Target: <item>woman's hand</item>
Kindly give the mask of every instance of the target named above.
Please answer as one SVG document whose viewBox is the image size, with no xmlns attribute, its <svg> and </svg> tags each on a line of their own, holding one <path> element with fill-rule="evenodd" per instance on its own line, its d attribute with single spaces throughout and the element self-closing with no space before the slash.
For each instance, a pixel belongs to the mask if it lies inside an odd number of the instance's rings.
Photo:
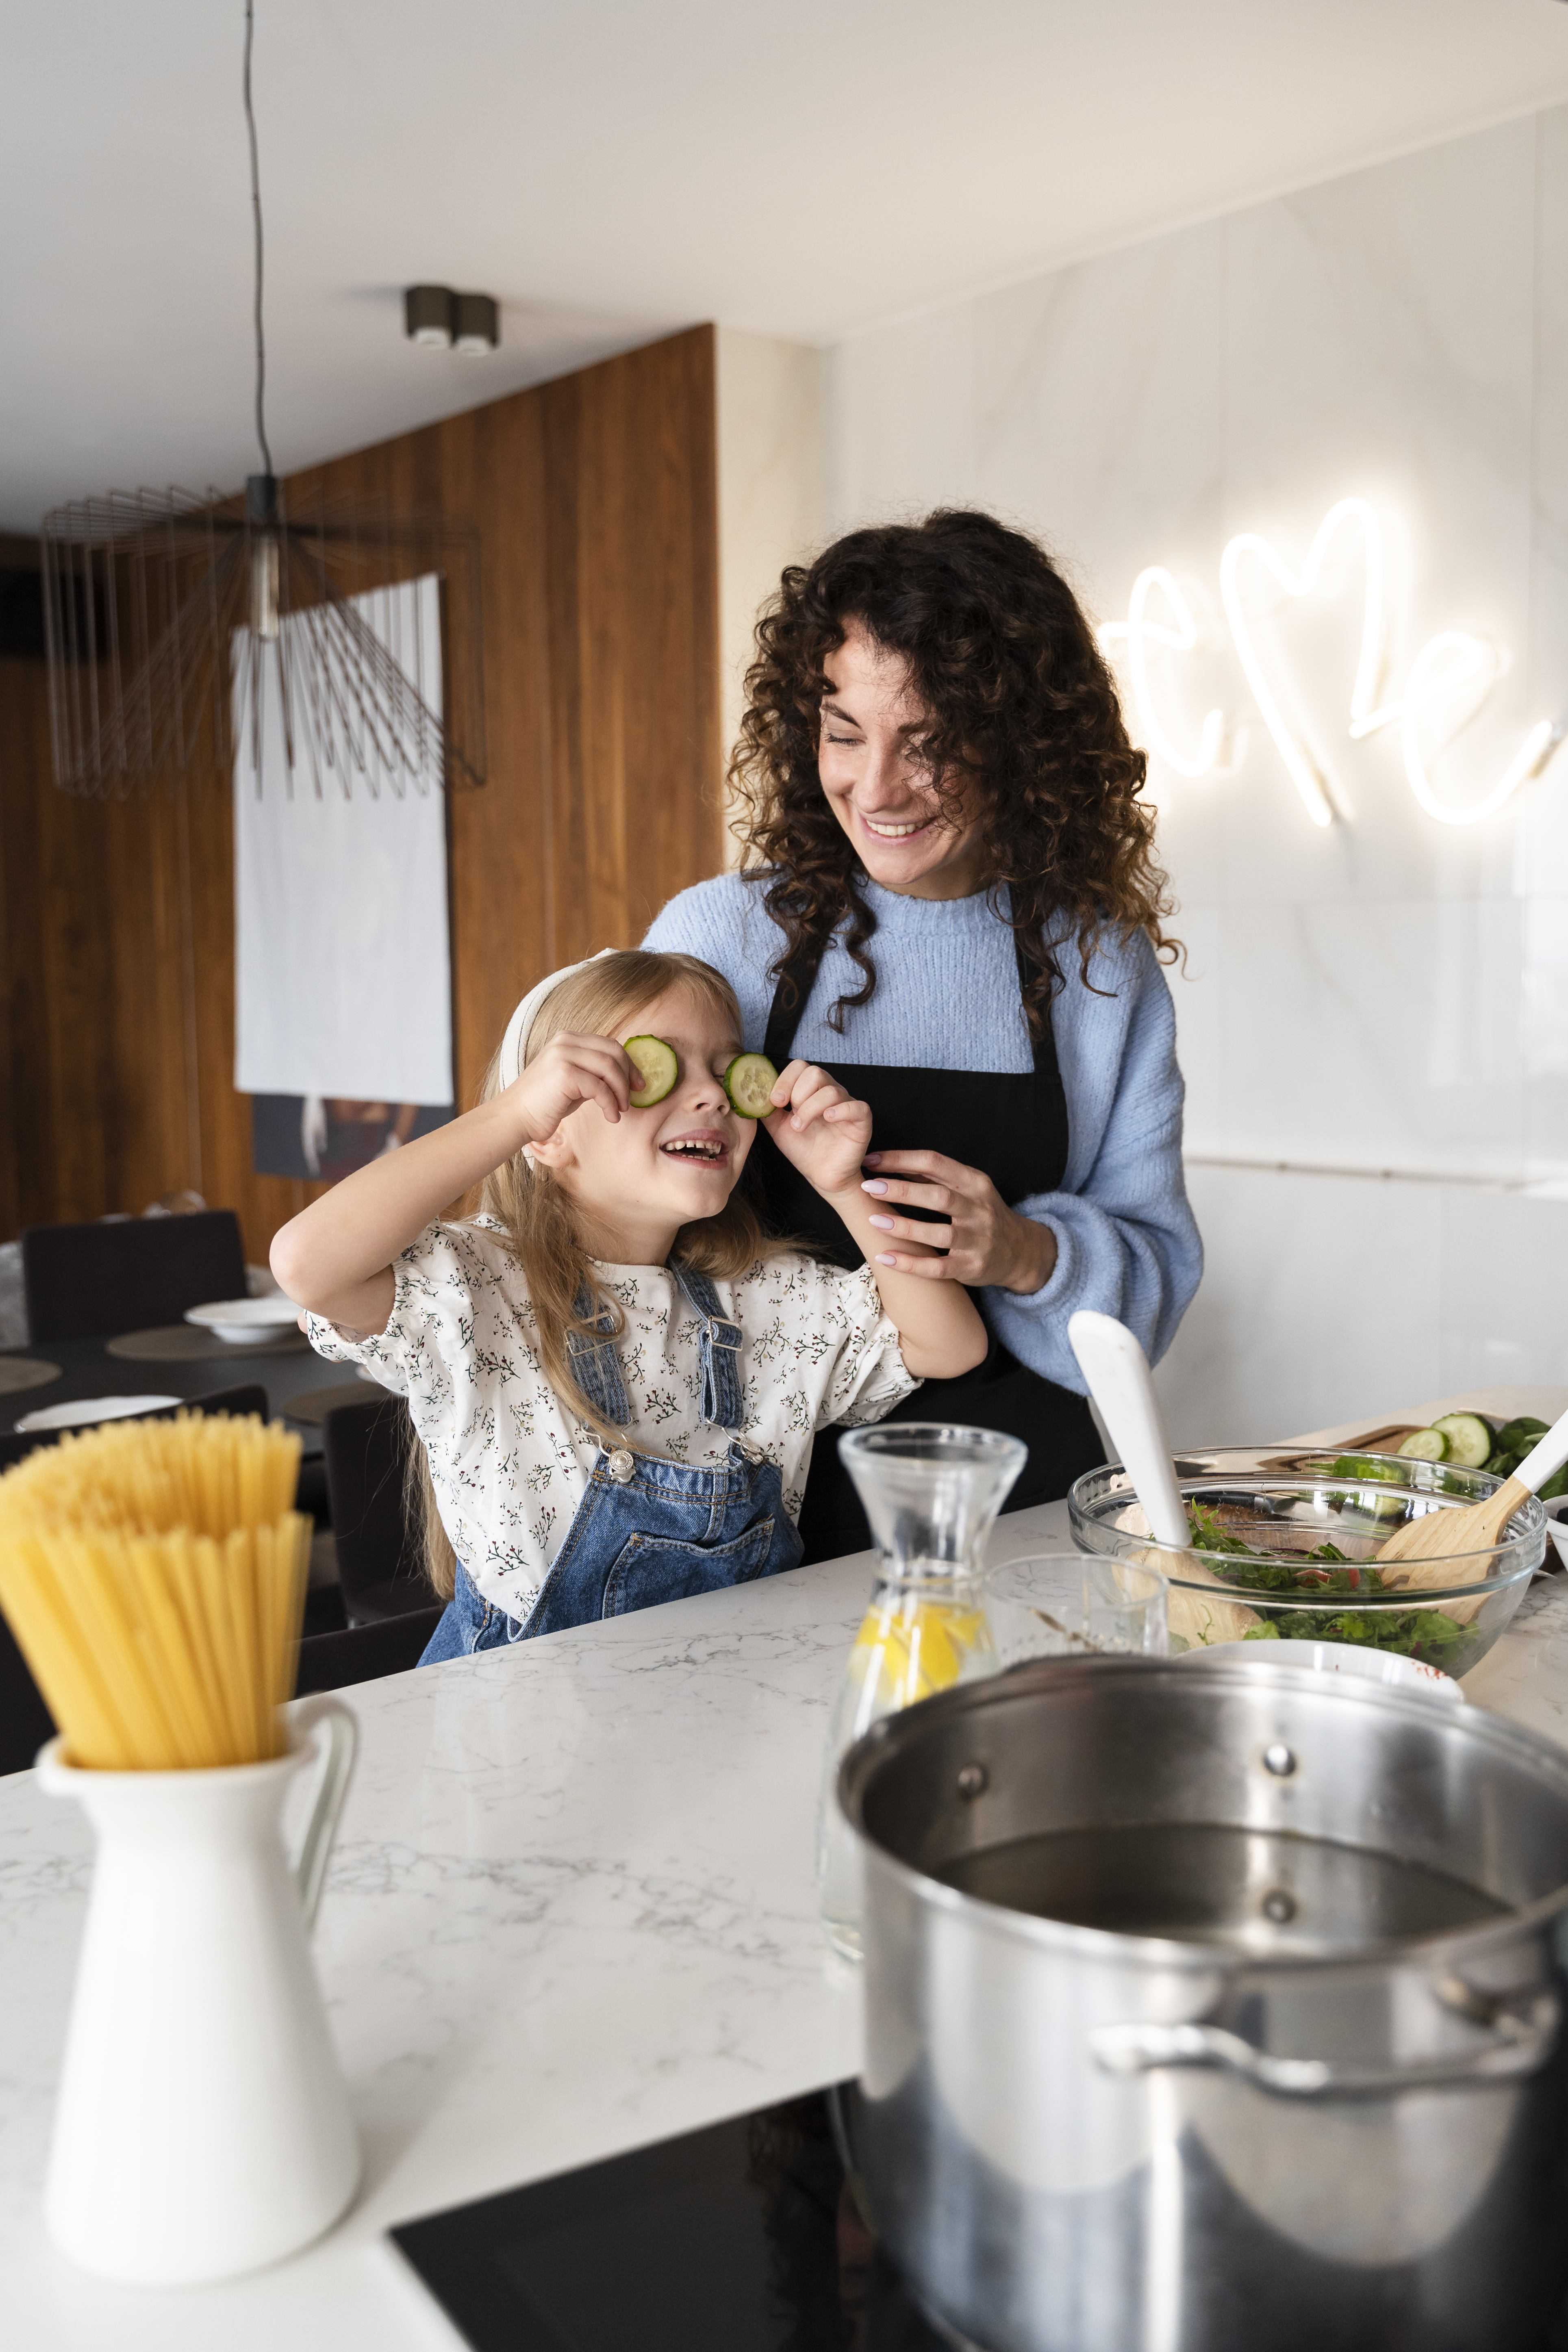
<svg viewBox="0 0 1568 2352">
<path fill-rule="evenodd" d="M 870 1107 L 854 1098 L 822 1069 L 798 1059 L 790 1061 L 776 1081 L 771 1098 L 778 1108 L 763 1122 L 778 1148 L 817 1192 L 827 1198 L 858 1192 L 861 1167 L 871 1133 Z"/>
<path fill-rule="evenodd" d="M 900 1270 L 930 1278 L 956 1280 L 970 1287 L 996 1286 L 1026 1296 L 1043 1287 L 1055 1267 L 1058 1245 L 1053 1232 L 1007 1207 L 985 1173 L 931 1150 L 891 1150 L 866 1155 L 867 1178 L 861 1189 L 869 1198 L 872 1225 L 891 1242 L 921 1245 L 912 1256 L 898 1253 L 891 1260 Z M 882 1204 L 917 1206 L 939 1213 L 944 1223 L 927 1223 L 886 1213 Z M 931 1247 L 947 1250 L 945 1258 L 924 1255 Z"/>
</svg>

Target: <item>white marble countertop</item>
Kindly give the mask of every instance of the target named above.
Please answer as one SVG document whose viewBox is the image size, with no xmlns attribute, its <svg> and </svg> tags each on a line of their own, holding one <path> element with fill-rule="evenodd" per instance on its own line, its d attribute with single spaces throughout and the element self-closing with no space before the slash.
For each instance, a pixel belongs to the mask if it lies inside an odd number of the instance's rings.
<svg viewBox="0 0 1568 2352">
<path fill-rule="evenodd" d="M 858 1979 L 826 1951 L 817 1921 L 812 1838 L 828 1706 L 870 1581 L 867 1555 L 350 1690 L 362 1748 L 320 1917 L 316 1954 L 366 2154 L 365 2186 L 347 2219 L 314 2249 L 228 2287 L 174 2292 L 110 2289 L 79 2275 L 52 2252 L 39 2222 L 39 2188 L 90 1867 L 85 1820 L 41 1795 L 29 1773 L 0 1780 L 0 2263 L 9 2352 L 451 2352 L 458 2338 L 382 2233 L 394 2223 L 784 2097 L 858 2069 Z M 1509 1632 L 1467 1680 L 1467 1696 L 1568 1742 L 1568 1578 L 1538 1582 Z M 1069 1546 L 1063 1503 L 1000 1521 L 993 1556 Z M 1508 1390 L 1422 1407 L 1418 1419 L 1461 1402 L 1554 1417 L 1568 1391 Z"/>
</svg>

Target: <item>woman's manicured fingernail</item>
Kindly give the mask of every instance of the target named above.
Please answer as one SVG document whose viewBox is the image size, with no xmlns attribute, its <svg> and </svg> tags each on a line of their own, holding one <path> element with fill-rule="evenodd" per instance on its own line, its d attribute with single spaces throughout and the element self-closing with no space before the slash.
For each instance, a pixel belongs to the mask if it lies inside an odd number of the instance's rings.
<svg viewBox="0 0 1568 2352">
<path fill-rule="evenodd" d="M 886 1194 L 888 1187 L 885 1181 L 880 1180 L 863 1181 L 861 1189 L 868 1194 L 880 1196 Z"/>
<path fill-rule="evenodd" d="M 895 1256 L 889 1255 L 879 1255 L 876 1262 L 889 1267 L 896 1268 L 898 1262 Z"/>
<path fill-rule="evenodd" d="M 872 1215 L 869 1220 L 872 1226 L 880 1230 L 889 1231 L 893 1229 L 895 1221 L 889 1216 Z"/>
<path fill-rule="evenodd" d="M 880 1153 L 873 1151 L 864 1155 L 863 1165 L 874 1166 L 879 1163 Z"/>
<path fill-rule="evenodd" d="M 792 1128 L 797 1131 L 801 1130 L 802 1122 L 798 1115 L 792 1115 L 791 1123 Z"/>
</svg>

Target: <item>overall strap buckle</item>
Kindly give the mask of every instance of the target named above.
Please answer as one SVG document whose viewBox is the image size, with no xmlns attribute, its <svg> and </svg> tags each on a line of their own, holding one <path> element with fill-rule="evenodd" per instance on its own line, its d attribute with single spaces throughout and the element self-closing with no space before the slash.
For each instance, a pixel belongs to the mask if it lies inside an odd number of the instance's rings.
<svg viewBox="0 0 1568 2352">
<path fill-rule="evenodd" d="M 668 1268 L 701 1322 L 700 1347 L 701 1372 L 700 1418 L 710 1425 L 732 1429 L 742 1426 L 744 1418 L 739 1360 L 744 1336 L 741 1324 L 723 1315 L 718 1295 L 709 1277 L 672 1258 Z"/>
<path fill-rule="evenodd" d="M 605 1305 L 594 1315 L 594 1295 L 585 1281 L 580 1287 L 574 1303 L 574 1313 L 602 1336 L 595 1340 L 584 1331 L 569 1329 L 566 1336 L 574 1376 L 589 1402 L 611 1423 L 623 1428 L 630 1420 L 630 1410 L 616 1341 L 616 1319 Z"/>
</svg>

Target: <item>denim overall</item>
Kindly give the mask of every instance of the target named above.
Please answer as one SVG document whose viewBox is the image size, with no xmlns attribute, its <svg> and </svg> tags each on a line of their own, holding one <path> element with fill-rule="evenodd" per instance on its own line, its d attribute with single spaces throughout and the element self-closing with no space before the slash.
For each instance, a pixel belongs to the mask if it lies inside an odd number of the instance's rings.
<svg viewBox="0 0 1568 2352">
<path fill-rule="evenodd" d="M 459 1563 L 455 1592 L 420 1662 L 433 1663 L 773 1575 L 799 1564 L 801 1540 L 783 1505 L 780 1472 L 758 1448 L 736 1438 L 722 1467 L 695 1469 L 619 1447 L 607 1451 L 602 1446 L 576 1514 L 526 1622 L 520 1623 L 482 1596 Z M 736 1430 L 744 1418 L 739 1367 L 742 1328 L 722 1316 L 717 1294 L 706 1276 L 672 1260 L 668 1270 L 700 1321 L 701 1416 L 704 1423 Z M 594 1325 L 602 1337 L 567 1334 L 577 1383 L 610 1424 L 624 1425 L 630 1413 L 609 1311 L 604 1307 Z M 584 1289 L 576 1304 L 584 1319 L 593 1301 Z"/>
</svg>

